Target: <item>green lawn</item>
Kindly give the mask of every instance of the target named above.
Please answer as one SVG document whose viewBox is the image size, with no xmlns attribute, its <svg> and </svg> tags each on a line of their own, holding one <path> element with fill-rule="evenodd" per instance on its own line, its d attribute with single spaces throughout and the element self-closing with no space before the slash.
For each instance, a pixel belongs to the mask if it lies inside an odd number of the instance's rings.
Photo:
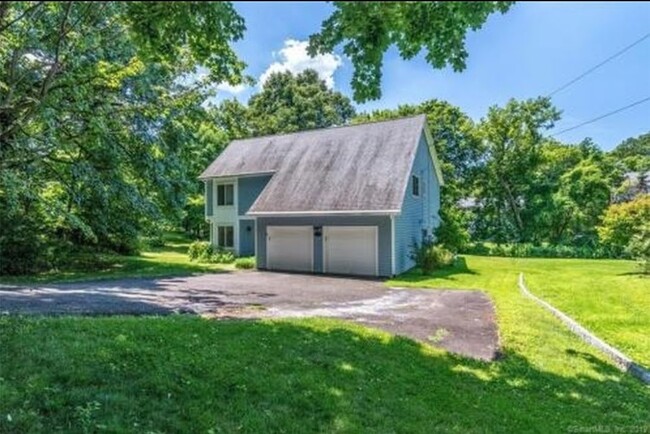
<svg viewBox="0 0 650 434">
<path fill-rule="evenodd" d="M 511 307 L 521 300 L 516 284 L 518 273 L 523 272 L 530 290 L 580 322 L 600 337 L 621 350 L 639 362 L 650 367 L 650 284 L 650 278 L 640 276 L 633 261 L 606 260 L 516 258 L 504 258 L 465 256 L 457 267 L 447 270 L 430 278 L 424 278 L 416 273 L 408 274 L 390 282 L 392 285 L 459 288 L 482 288 L 495 300 L 500 316 L 502 330 L 511 329 L 513 343 L 517 342 L 517 329 L 525 317 L 510 315 Z M 509 339 L 507 331 L 504 337 Z"/>
<path fill-rule="evenodd" d="M 191 241 L 180 234 L 170 233 L 165 235 L 165 246 L 144 251 L 137 256 L 98 255 L 100 266 L 85 267 L 77 269 L 49 272 L 36 275 L 11 277 L 1 276 L 0 283 L 15 284 L 57 282 L 65 282 L 106 279 L 141 277 L 156 277 L 185 275 L 200 272 L 215 272 L 232 269 L 233 265 L 217 264 L 201 264 L 189 261 L 187 250 Z"/>
<path fill-rule="evenodd" d="M 153 317 L 70 317 L 50 318 L 0 317 L 0 432 L 200 432 L 423 432 L 595 432 L 647 432 L 650 428 L 650 387 L 617 370 L 607 359 L 574 336 L 554 316 L 520 294 L 516 285 L 517 271 L 524 270 L 536 294 L 572 280 L 571 291 L 600 291 L 600 282 L 618 282 L 618 286 L 648 285 L 646 281 L 626 272 L 634 270 L 630 262 L 467 257 L 463 265 L 425 278 L 413 272 L 389 284 L 455 288 L 483 288 L 496 303 L 503 357 L 492 364 L 455 356 L 435 348 L 345 322 L 317 319 L 274 321 L 216 321 L 187 316 Z M 572 295 L 556 297 L 581 309 Z"/>
</svg>

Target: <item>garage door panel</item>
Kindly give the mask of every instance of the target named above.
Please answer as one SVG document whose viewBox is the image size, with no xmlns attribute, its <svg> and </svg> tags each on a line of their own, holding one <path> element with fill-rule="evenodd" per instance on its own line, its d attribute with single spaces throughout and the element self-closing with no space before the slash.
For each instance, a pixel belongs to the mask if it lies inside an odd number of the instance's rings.
<svg viewBox="0 0 650 434">
<path fill-rule="evenodd" d="M 324 230 L 324 260 L 325 272 L 339 274 L 378 275 L 377 240 L 377 226 L 326 226 Z"/>
<path fill-rule="evenodd" d="M 313 230 L 312 226 L 269 226 L 267 229 L 267 268 L 274 270 L 299 271 L 313 271 Z"/>
</svg>

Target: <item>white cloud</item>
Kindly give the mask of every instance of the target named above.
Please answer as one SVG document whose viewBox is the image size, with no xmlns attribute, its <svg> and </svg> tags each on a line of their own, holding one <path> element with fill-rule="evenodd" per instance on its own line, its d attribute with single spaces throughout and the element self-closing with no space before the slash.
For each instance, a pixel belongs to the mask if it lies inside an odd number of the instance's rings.
<svg viewBox="0 0 650 434">
<path fill-rule="evenodd" d="M 307 69 L 312 69 L 316 71 L 321 79 L 325 81 L 326 85 L 330 88 L 334 88 L 334 81 L 333 74 L 342 64 L 342 60 L 339 56 L 331 54 L 319 54 L 312 58 L 308 55 L 307 50 L 308 42 L 289 39 L 284 42 L 284 46 L 278 53 L 274 53 L 274 57 L 278 57 L 280 60 L 271 64 L 264 73 L 262 73 L 259 79 L 260 86 L 263 85 L 270 75 L 275 72 L 290 71 L 293 73 L 299 73 Z"/>
<path fill-rule="evenodd" d="M 217 90 L 229 93 L 235 95 L 236 95 L 244 91 L 249 87 L 243 84 L 232 85 L 226 82 L 221 82 L 223 83 L 219 83 L 216 87 Z"/>
</svg>

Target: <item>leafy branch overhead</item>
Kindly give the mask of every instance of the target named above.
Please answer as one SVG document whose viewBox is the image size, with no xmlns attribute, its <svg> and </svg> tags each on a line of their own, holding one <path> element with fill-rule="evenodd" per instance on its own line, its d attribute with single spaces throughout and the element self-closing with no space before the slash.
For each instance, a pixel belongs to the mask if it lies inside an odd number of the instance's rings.
<svg viewBox="0 0 650 434">
<path fill-rule="evenodd" d="M 498 12 L 505 13 L 514 2 L 503 1 L 487 2 L 452 2 L 434 1 L 430 2 L 334 2 L 335 12 L 323 22 L 321 31 L 311 36 L 308 52 L 312 55 L 330 53 L 339 45 L 343 45 L 343 51 L 351 60 L 354 67 L 352 82 L 355 101 L 362 102 L 380 98 L 383 60 L 385 53 L 392 45 L 396 46 L 402 58 L 409 59 L 414 57 L 424 48 L 426 61 L 437 70 L 449 66 L 458 71 L 465 69 L 468 54 L 465 45 L 467 31 L 480 29 L 491 13 Z"/>
</svg>

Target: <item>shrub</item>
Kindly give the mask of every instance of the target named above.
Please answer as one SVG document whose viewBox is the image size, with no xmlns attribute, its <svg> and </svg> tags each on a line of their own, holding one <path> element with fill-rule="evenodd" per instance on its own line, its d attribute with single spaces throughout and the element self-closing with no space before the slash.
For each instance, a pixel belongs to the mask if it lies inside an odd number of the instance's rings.
<svg viewBox="0 0 650 434">
<path fill-rule="evenodd" d="M 486 243 L 472 243 L 463 250 L 463 253 L 484 256 L 519 257 L 562 258 L 579 258 L 592 259 L 618 257 L 629 257 L 624 253 L 619 253 L 615 254 L 611 251 L 601 246 L 594 247 L 588 246 L 552 245 L 547 244 L 537 245 L 529 243 L 505 244 L 498 245 Z"/>
<path fill-rule="evenodd" d="M 207 262 L 225 264 L 229 264 L 234 262 L 236 258 L 232 252 L 228 251 L 217 251 L 211 255 Z"/>
<path fill-rule="evenodd" d="M 413 247 L 411 257 L 415 262 L 417 266 L 421 270 L 423 274 L 429 274 L 437 269 L 443 268 L 452 264 L 454 257 L 453 253 L 441 245 L 434 244 L 433 240 L 426 240 L 420 246 L 416 243 Z"/>
<path fill-rule="evenodd" d="M 643 274 L 650 274 L 650 223 L 645 223 L 637 233 L 632 238 L 626 249 L 630 256 L 637 260 Z"/>
<path fill-rule="evenodd" d="M 141 249 L 147 249 L 165 247 L 165 242 L 161 233 L 157 235 L 147 236 L 140 237 L 139 241 Z"/>
<path fill-rule="evenodd" d="M 639 196 L 631 201 L 623 203 L 611 205 L 605 212 L 602 219 L 602 223 L 598 228 L 598 234 L 602 244 L 611 249 L 615 254 L 625 251 L 634 236 L 640 233 L 644 224 L 650 220 L 650 194 Z"/>
<path fill-rule="evenodd" d="M 190 260 L 193 261 L 206 262 L 210 260 L 213 255 L 214 251 L 212 246 L 210 242 L 204 241 L 196 241 L 191 243 L 188 249 L 188 255 Z"/>
<path fill-rule="evenodd" d="M 235 267 L 239 269 L 251 269 L 255 268 L 256 264 L 255 257 L 240 257 L 235 260 Z"/>
</svg>

